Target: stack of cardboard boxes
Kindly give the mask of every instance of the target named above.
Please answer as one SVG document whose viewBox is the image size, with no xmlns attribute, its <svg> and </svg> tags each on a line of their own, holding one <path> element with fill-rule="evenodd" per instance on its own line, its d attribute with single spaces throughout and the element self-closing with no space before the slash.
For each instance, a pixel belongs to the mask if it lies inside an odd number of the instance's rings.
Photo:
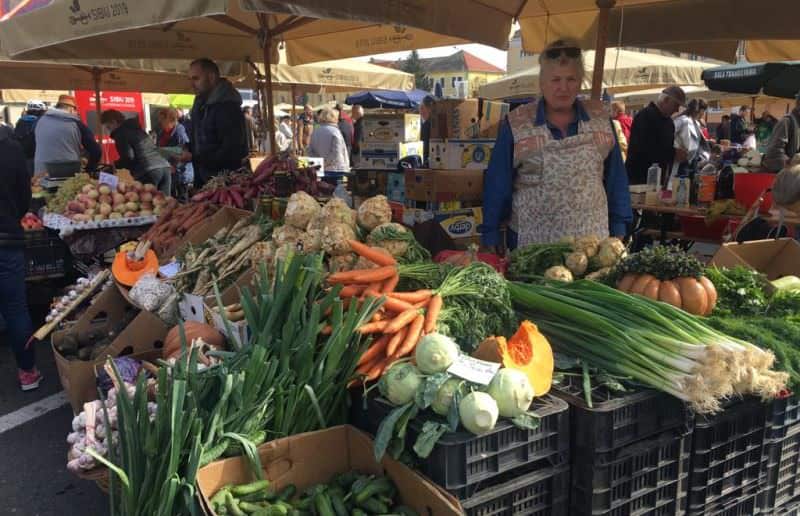
<svg viewBox="0 0 800 516">
<path fill-rule="evenodd" d="M 478 240 L 478 226 L 483 222 L 482 201 L 484 172 L 488 165 L 500 123 L 508 113 L 509 105 L 499 102 L 482 101 L 478 99 L 450 99 L 436 101 L 431 117 L 431 133 L 429 161 L 430 169 L 405 171 L 405 207 L 402 221 L 409 226 L 430 220 L 439 221 L 442 227 L 460 248 Z"/>
<path fill-rule="evenodd" d="M 390 201 L 402 205 L 406 199 L 402 173 L 398 173 L 398 164 L 401 159 L 414 155 L 423 156 L 423 145 L 420 139 L 421 120 L 419 114 L 407 113 L 398 113 L 394 114 L 365 114 L 363 125 L 364 140 L 361 144 L 361 151 L 355 172 L 355 181 L 352 192 L 361 199 L 381 194 L 386 195 Z"/>
</svg>

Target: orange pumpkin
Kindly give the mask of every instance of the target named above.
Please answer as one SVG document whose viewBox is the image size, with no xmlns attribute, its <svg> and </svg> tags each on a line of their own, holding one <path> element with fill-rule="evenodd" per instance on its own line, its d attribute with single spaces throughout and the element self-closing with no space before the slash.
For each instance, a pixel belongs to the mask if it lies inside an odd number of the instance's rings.
<svg viewBox="0 0 800 516">
<path fill-rule="evenodd" d="M 541 396 L 547 393 L 551 389 L 554 366 L 554 359 L 551 347 L 545 336 L 541 334 L 535 324 L 529 321 L 523 321 L 516 333 L 508 341 L 503 337 L 490 337 L 482 342 L 472 355 L 476 358 L 501 364 L 505 367 L 520 370 L 526 374 L 534 390 L 535 396 Z"/>
<path fill-rule="evenodd" d="M 642 295 L 651 299 L 661 301 L 672 305 L 694 315 L 707 316 L 711 314 L 716 304 L 717 298 L 717 293 L 713 283 L 704 276 L 698 279 L 693 277 L 683 277 L 662 281 L 649 274 L 635 274 L 631 273 L 626 275 L 618 281 L 617 288 L 625 293 Z"/>
<path fill-rule="evenodd" d="M 184 329 L 187 346 L 195 339 L 201 339 L 214 348 L 223 348 L 225 340 L 222 334 L 216 329 L 208 324 L 192 321 L 188 321 L 184 323 Z M 162 354 L 163 358 L 167 359 L 179 356 L 182 350 L 180 332 L 180 326 L 176 324 L 168 333 L 165 339 Z"/>
</svg>

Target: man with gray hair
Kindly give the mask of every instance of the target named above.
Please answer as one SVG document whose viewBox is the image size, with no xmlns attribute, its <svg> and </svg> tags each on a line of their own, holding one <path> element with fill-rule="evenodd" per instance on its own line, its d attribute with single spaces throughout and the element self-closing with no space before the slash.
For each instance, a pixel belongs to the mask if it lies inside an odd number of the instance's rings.
<svg viewBox="0 0 800 516">
<path fill-rule="evenodd" d="M 662 171 L 662 179 L 665 178 L 673 163 L 681 163 L 687 160 L 687 150 L 674 147 L 675 128 L 672 116 L 678 112 L 681 106 L 686 105 L 686 94 L 679 86 L 671 86 L 664 89 L 655 102 L 651 102 L 647 107 L 637 113 L 632 124 L 626 165 L 630 184 L 645 184 L 647 180 L 647 171 L 652 164 L 658 164 Z"/>
<path fill-rule="evenodd" d="M 776 124 L 769 141 L 765 154 L 763 163 L 765 168 L 772 171 L 778 171 L 782 169 L 796 156 L 800 155 L 800 92 L 795 96 L 796 102 L 795 106 L 791 113 L 785 116 Z"/>
<path fill-rule="evenodd" d="M 491 248 L 500 245 L 499 227 L 503 221 L 510 222 L 507 243 L 510 248 L 539 243 L 554 243 L 566 238 L 596 235 L 602 238 L 611 235 L 624 237 L 632 217 L 627 177 L 618 142 L 608 113 L 598 103 L 584 102 L 577 98 L 585 72 L 581 50 L 577 45 L 564 41 L 557 41 L 547 47 L 540 56 L 540 100 L 513 110 L 501 125 L 485 178 L 483 203 L 484 223 L 481 228 L 483 245 Z"/>
</svg>

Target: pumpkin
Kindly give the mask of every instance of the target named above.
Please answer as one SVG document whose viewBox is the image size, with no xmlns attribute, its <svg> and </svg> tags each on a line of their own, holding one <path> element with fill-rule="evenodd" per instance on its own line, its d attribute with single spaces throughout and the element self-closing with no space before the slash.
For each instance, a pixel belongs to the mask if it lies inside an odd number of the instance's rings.
<svg viewBox="0 0 800 516">
<path fill-rule="evenodd" d="M 554 359 L 551 347 L 545 336 L 541 334 L 535 324 L 529 321 L 523 321 L 518 330 L 508 341 L 502 336 L 490 337 L 483 341 L 473 353 L 473 357 L 491 362 L 500 363 L 505 367 L 520 370 L 526 374 L 534 390 L 535 396 L 541 396 L 547 393 L 551 388 L 554 366 Z"/>
<path fill-rule="evenodd" d="M 223 348 L 225 340 L 222 334 L 212 326 L 207 324 L 193 321 L 188 321 L 183 324 L 187 345 L 191 344 L 196 339 L 201 339 L 213 348 Z M 168 333 L 165 339 L 161 357 L 165 359 L 173 358 L 179 356 L 182 350 L 180 332 L 180 326 L 176 324 Z"/>
<path fill-rule="evenodd" d="M 640 274 L 628 273 L 617 282 L 617 289 L 630 294 L 638 294 L 651 299 L 667 303 L 695 315 L 706 316 L 711 314 L 716 304 L 717 298 L 717 293 L 713 283 L 704 276 L 699 278 L 689 277 L 681 277 L 670 280 L 661 280 L 649 274 Z"/>
</svg>

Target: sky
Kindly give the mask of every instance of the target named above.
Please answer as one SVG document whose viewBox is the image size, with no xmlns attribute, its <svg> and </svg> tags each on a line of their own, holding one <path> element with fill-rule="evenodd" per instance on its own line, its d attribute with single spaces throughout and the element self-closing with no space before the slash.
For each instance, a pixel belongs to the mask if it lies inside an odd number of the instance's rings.
<svg viewBox="0 0 800 516">
<path fill-rule="evenodd" d="M 429 49 L 422 49 L 418 51 L 421 57 L 438 57 L 450 55 L 459 50 L 464 50 L 490 63 L 503 69 L 506 69 L 506 51 L 480 44 L 464 44 L 452 46 L 437 47 Z M 367 61 L 371 58 L 386 60 L 395 60 L 405 58 L 410 52 L 396 52 L 363 57 L 358 59 Z"/>
</svg>

